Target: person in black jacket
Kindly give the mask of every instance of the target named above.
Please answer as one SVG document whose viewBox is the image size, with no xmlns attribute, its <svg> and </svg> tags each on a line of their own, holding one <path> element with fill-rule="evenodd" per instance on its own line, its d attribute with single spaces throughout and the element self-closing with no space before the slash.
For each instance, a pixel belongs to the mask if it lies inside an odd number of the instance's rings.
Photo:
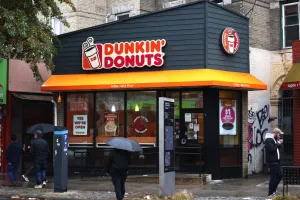
<svg viewBox="0 0 300 200">
<path fill-rule="evenodd" d="M 283 141 L 280 137 L 283 133 L 279 128 L 275 128 L 272 133 L 267 133 L 265 139 L 266 156 L 266 160 L 269 165 L 270 176 L 269 187 L 268 196 L 271 197 L 275 196 L 277 188 L 282 178 L 282 171 L 280 163 L 280 155 L 279 148 Z"/>
<path fill-rule="evenodd" d="M 16 186 L 17 184 L 18 169 L 19 169 L 21 153 L 22 153 L 22 148 L 20 143 L 16 141 L 17 139 L 16 135 L 12 133 L 11 138 L 11 142 L 7 148 L 5 157 L 7 161 L 7 173 L 10 180 L 12 184 L 9 186 Z"/>
<path fill-rule="evenodd" d="M 35 188 L 41 188 L 45 186 L 46 186 L 46 169 L 47 161 L 49 150 L 48 144 L 46 140 L 42 139 L 42 132 L 38 130 L 38 131 L 35 132 L 34 136 L 35 140 L 33 141 L 30 149 L 33 156 L 35 170 L 36 176 L 36 184 Z"/>
<path fill-rule="evenodd" d="M 129 164 L 130 164 L 130 154 L 128 151 L 116 149 L 110 153 L 107 160 L 105 167 L 106 174 L 112 178 L 112 182 L 114 186 L 117 199 L 118 200 L 123 200 L 125 193 L 125 182 L 127 177 Z"/>
</svg>

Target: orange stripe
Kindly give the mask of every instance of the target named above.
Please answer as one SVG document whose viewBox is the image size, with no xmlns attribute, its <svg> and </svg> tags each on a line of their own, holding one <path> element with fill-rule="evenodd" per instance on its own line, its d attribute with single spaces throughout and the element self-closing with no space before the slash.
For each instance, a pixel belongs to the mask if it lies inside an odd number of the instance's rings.
<svg viewBox="0 0 300 200">
<path fill-rule="evenodd" d="M 42 87 L 42 91 L 65 91 L 88 90 L 113 90 L 135 89 L 158 88 L 194 87 L 203 86 L 210 86 L 221 87 L 238 88 L 250 90 L 266 90 L 268 86 L 250 74 L 244 73 L 207 69 L 199 69 L 197 70 L 180 70 L 166 71 L 144 72 L 116 73 L 97 74 L 53 75 L 46 81 Z"/>
</svg>

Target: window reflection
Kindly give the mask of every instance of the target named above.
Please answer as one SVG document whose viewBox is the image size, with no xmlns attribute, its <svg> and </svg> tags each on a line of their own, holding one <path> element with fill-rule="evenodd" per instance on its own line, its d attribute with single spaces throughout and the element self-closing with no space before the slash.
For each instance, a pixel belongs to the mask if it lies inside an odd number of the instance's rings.
<svg viewBox="0 0 300 200">
<path fill-rule="evenodd" d="M 96 141 L 97 145 L 106 142 L 109 138 L 117 136 L 120 137 L 124 137 L 124 92 L 102 92 L 96 94 Z"/>
<path fill-rule="evenodd" d="M 136 92 L 128 92 L 127 95 L 127 136 L 141 143 L 152 144 L 156 144 L 156 105 L 157 107 L 156 91 L 140 91 Z"/>
</svg>

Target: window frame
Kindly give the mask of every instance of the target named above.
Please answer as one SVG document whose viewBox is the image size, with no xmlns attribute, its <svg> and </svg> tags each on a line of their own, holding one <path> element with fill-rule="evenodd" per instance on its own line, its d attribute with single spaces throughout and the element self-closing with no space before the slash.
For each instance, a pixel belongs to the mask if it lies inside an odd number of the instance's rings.
<svg viewBox="0 0 300 200">
<path fill-rule="evenodd" d="M 119 13 L 115 14 L 115 20 L 118 21 L 119 21 L 119 17 L 122 16 L 128 15 L 129 19 L 130 17 L 130 12 L 122 12 L 124 13 Z"/>
<path fill-rule="evenodd" d="M 282 47 L 285 49 L 292 48 L 292 46 L 286 46 L 286 40 L 285 35 L 286 37 L 285 28 L 286 28 L 285 23 L 285 8 L 289 6 L 298 5 L 298 24 L 299 28 L 298 33 L 298 41 L 300 38 L 300 17 L 299 19 L 300 11 L 300 2 L 292 2 L 294 3 L 283 4 L 282 6 L 281 17 L 282 21 L 281 25 L 282 31 Z"/>
</svg>

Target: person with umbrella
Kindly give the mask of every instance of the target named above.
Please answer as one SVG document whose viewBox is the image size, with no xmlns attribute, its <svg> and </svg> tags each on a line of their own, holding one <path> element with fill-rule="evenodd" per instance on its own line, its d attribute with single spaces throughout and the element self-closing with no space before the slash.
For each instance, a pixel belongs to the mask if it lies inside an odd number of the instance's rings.
<svg viewBox="0 0 300 200">
<path fill-rule="evenodd" d="M 50 133 L 55 131 L 55 126 L 51 124 L 47 124 L 41 123 L 40 124 L 36 124 L 30 127 L 27 131 L 28 134 L 33 134 L 34 136 L 31 140 L 30 144 L 31 145 L 26 148 L 31 151 L 32 144 L 35 139 L 40 137 L 35 137 L 35 133 L 42 133 L 40 134 Z M 31 170 L 35 169 L 35 164 L 33 163 L 25 173 L 25 174 L 22 175 L 23 179 L 27 182 L 29 182 L 29 180 L 28 175 L 33 171 Z M 46 176 L 46 180 L 43 182 L 43 186 L 45 186 L 48 181 Z"/>
<path fill-rule="evenodd" d="M 128 174 L 128 170 L 130 163 L 130 152 L 137 152 L 141 151 L 141 148 L 139 144 L 135 141 L 131 140 L 127 138 L 122 138 L 116 137 L 107 141 L 107 144 L 112 146 L 115 148 L 109 155 L 107 161 L 105 165 L 105 170 L 106 174 L 112 178 L 112 182 L 114 186 L 117 200 L 123 200 L 125 193 L 125 182 Z"/>
<path fill-rule="evenodd" d="M 43 139 L 42 138 L 42 131 L 38 130 L 37 130 L 34 135 L 35 140 L 33 141 L 30 149 L 33 156 L 35 169 L 36 177 L 36 184 L 35 188 L 41 188 L 45 186 L 46 186 L 46 168 L 47 162 L 46 162 L 48 155 L 49 151 L 49 147 L 47 141 Z"/>
</svg>

